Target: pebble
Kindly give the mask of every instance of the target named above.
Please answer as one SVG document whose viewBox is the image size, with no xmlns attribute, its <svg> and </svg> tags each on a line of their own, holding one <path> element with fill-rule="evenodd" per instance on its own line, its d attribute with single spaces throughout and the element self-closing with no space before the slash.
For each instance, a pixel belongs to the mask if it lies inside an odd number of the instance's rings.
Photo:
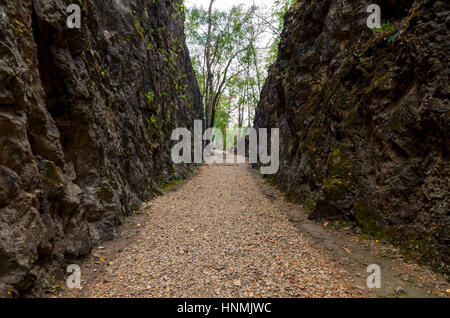
<svg viewBox="0 0 450 318">
<path fill-rule="evenodd" d="M 401 286 L 399 286 L 395 289 L 395 293 L 398 295 L 405 295 L 406 293 L 405 289 Z"/>
</svg>

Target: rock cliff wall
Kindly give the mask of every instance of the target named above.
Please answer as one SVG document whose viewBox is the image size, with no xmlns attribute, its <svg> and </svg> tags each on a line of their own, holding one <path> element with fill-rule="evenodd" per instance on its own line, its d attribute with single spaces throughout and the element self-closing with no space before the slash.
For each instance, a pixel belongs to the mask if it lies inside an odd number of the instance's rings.
<svg viewBox="0 0 450 318">
<path fill-rule="evenodd" d="M 175 127 L 192 127 L 194 119 L 202 118 L 202 104 L 200 94 L 185 43 L 183 7 L 181 1 L 143 0 L 0 0 L 0 295 L 12 296 L 38 291 L 42 284 L 64 273 L 64 265 L 88 253 L 93 246 L 103 240 L 112 238 L 121 219 L 158 191 L 158 183 L 170 178 L 185 176 L 189 168 L 185 166 L 172 166 L 170 158 L 170 134 Z M 66 8 L 71 3 L 79 4 L 82 10 L 81 29 L 68 29 Z"/>
<path fill-rule="evenodd" d="M 277 61 L 272 67 L 261 97 L 255 120 L 255 127 L 279 127 L 281 135 L 281 156 L 280 171 L 271 179 L 292 198 L 302 202 L 311 218 L 344 218 L 357 222 L 364 232 L 382 239 L 388 239 L 403 247 L 407 255 L 431 263 L 440 270 L 449 271 L 450 255 L 450 164 L 449 160 L 450 140 L 449 67 L 449 3 L 445 1 L 398 1 L 394 0 L 368 1 L 323 0 L 319 1 L 297 1 L 285 16 L 286 26 L 283 32 Z M 368 14 L 365 9 L 372 3 L 380 4 L 382 11 L 382 28 L 372 31 L 366 25 Z"/>
</svg>

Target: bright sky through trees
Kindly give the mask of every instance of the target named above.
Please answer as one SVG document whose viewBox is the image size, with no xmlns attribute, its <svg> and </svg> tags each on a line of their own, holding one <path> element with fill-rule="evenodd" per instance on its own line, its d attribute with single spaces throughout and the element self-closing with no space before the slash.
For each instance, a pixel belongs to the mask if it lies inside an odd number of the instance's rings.
<svg viewBox="0 0 450 318">
<path fill-rule="evenodd" d="M 273 63 L 276 57 L 279 38 L 284 14 L 294 0 L 214 0 L 211 12 L 208 12 L 212 0 L 185 0 L 185 7 L 187 11 L 186 26 L 187 42 L 202 94 L 204 98 L 206 127 L 214 126 L 223 129 L 232 126 L 241 129 L 252 125 L 254 114 L 269 66 Z"/>
<path fill-rule="evenodd" d="M 249 7 L 253 4 L 260 7 L 270 8 L 274 5 L 276 1 L 272 0 L 215 0 L 214 5 L 214 9 L 224 11 L 228 11 L 234 6 L 244 5 L 245 7 Z M 184 5 L 188 8 L 197 7 L 203 7 L 204 9 L 208 9 L 211 0 L 186 0 Z M 272 36 L 269 34 L 261 41 L 266 45 L 272 40 Z"/>
<path fill-rule="evenodd" d="M 214 8 L 221 10 L 228 10 L 234 6 L 242 4 L 249 6 L 253 4 L 253 3 L 258 6 L 265 6 L 269 7 L 274 4 L 274 0 L 216 0 L 214 4 Z M 207 9 L 211 0 L 186 0 L 185 3 L 186 7 L 201 6 L 206 9 Z"/>
</svg>

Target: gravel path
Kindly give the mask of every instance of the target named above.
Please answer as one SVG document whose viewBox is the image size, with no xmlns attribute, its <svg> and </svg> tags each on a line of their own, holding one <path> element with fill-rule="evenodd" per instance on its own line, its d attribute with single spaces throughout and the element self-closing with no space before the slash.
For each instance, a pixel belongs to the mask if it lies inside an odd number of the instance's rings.
<svg viewBox="0 0 450 318">
<path fill-rule="evenodd" d="M 308 243 L 307 239 L 296 229 L 277 205 L 262 194 L 253 173 L 247 165 L 233 166 L 206 165 L 201 167 L 199 173 L 178 189 L 155 199 L 144 209 L 150 216 L 134 239 L 115 255 L 114 259 L 103 260 L 106 269 L 92 281 L 83 283 L 83 289 L 75 296 L 92 297 L 347 297 L 356 296 L 351 287 L 352 279 L 348 273 Z"/>
</svg>

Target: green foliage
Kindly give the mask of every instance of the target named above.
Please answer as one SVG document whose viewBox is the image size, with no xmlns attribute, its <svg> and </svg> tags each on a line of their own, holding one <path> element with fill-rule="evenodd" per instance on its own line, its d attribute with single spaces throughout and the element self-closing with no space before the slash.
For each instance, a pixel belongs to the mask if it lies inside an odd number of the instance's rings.
<svg viewBox="0 0 450 318">
<path fill-rule="evenodd" d="M 185 26 L 191 59 L 204 100 L 205 112 L 205 121 L 208 127 L 212 121 L 215 126 L 223 130 L 234 125 L 238 127 L 251 126 L 258 101 L 269 67 L 276 59 L 281 32 L 284 26 L 284 15 L 296 0 L 275 0 L 273 5 L 270 9 L 253 5 L 242 5 L 233 7 L 227 11 L 216 10 L 213 5 L 210 18 L 208 9 L 194 7 L 186 10 L 186 21 Z M 208 38 L 208 31 L 210 26 L 211 32 Z M 269 33 L 273 39 L 268 39 Z"/>
<path fill-rule="evenodd" d="M 183 180 L 179 178 L 175 177 L 173 177 L 168 179 L 167 179 L 160 183 L 159 185 L 162 191 L 166 192 L 171 191 L 177 189 L 180 184 L 183 183 Z"/>
<path fill-rule="evenodd" d="M 316 207 L 317 203 L 315 199 L 312 196 L 305 199 L 304 207 L 305 211 L 306 214 L 311 215 L 314 211 Z"/>
<path fill-rule="evenodd" d="M 284 27 L 284 17 L 287 12 L 292 5 L 297 1 L 295 0 L 275 0 L 272 9 L 272 15 L 273 21 L 272 23 L 275 27 L 274 34 L 274 38 L 270 47 L 269 55 L 267 56 L 266 61 L 268 66 L 272 65 L 275 61 L 277 57 L 278 53 L 278 45 L 279 47 L 281 33 Z"/>
<path fill-rule="evenodd" d="M 175 13 L 175 17 L 181 16 L 184 12 L 184 7 L 183 0 L 179 3 L 175 3 L 176 9 Z"/>
<path fill-rule="evenodd" d="M 149 125 L 150 125 L 155 128 L 158 129 L 159 129 L 159 126 L 155 118 L 152 115 L 152 117 L 148 119 L 148 121 Z"/>
<path fill-rule="evenodd" d="M 137 17 L 136 16 L 134 17 L 135 25 L 139 34 L 142 39 L 143 41 L 145 37 L 144 34 L 144 30 L 141 25 Z"/>
<path fill-rule="evenodd" d="M 374 28 L 373 31 L 375 33 L 390 33 L 394 31 L 395 29 L 395 25 L 392 24 L 391 20 L 387 20 L 380 28 Z"/>
<path fill-rule="evenodd" d="M 160 139 L 159 140 L 160 142 L 164 142 L 166 137 L 155 115 L 150 116 L 152 117 L 147 117 L 146 119 L 148 132 L 152 140 Z M 170 120 L 170 116 L 168 116 L 169 118 L 169 122 Z"/>
<path fill-rule="evenodd" d="M 155 107 L 155 95 L 153 91 L 150 91 L 145 94 L 146 102 L 147 106 L 151 109 L 154 109 Z"/>
<path fill-rule="evenodd" d="M 224 124 L 229 125 L 232 121 L 232 117 L 236 109 L 230 109 L 237 107 L 240 119 L 238 125 L 242 126 L 245 109 L 249 121 L 251 120 L 265 78 L 263 74 L 266 69 L 261 65 L 265 55 L 264 50 L 258 47 L 267 27 L 258 17 L 260 9 L 255 6 L 246 7 L 242 5 L 233 7 L 228 11 L 212 10 L 211 15 L 211 27 L 210 42 L 208 42 L 209 11 L 202 8 L 195 7 L 187 10 L 186 32 L 193 64 L 204 100 L 206 118 L 204 119 L 208 124 L 213 121 L 212 114 L 215 113 L 214 125 L 225 130 Z M 233 105 L 220 105 L 224 100 L 224 95 L 233 96 L 234 100 L 230 101 Z M 210 66 L 212 74 L 208 76 L 208 65 Z M 204 55 L 209 51 L 209 56 Z M 235 97 L 243 96 L 239 99 Z"/>
<path fill-rule="evenodd" d="M 16 19 L 14 21 L 15 25 L 16 25 L 14 29 L 16 34 L 19 35 L 21 35 L 24 31 L 25 27 L 23 23 L 22 23 Z"/>
<path fill-rule="evenodd" d="M 146 93 L 145 96 L 146 97 L 148 102 L 151 103 L 154 101 L 155 95 L 153 91 L 150 91 Z"/>
</svg>

